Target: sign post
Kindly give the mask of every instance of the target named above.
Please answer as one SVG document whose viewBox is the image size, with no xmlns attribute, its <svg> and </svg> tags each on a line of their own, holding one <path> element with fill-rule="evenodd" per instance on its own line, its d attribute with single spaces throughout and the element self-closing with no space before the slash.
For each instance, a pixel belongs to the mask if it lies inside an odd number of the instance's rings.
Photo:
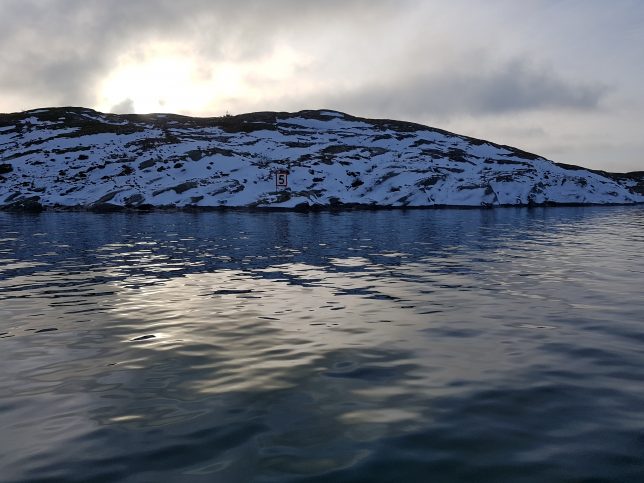
<svg viewBox="0 0 644 483">
<path fill-rule="evenodd" d="M 276 189 L 283 189 L 288 187 L 288 172 L 286 171 L 277 171 L 275 174 Z"/>
</svg>

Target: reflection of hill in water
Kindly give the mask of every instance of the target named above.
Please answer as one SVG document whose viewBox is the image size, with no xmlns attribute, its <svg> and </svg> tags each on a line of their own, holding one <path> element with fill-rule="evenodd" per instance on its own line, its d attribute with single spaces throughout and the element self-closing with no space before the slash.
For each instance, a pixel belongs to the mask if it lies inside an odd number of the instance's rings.
<svg viewBox="0 0 644 483">
<path fill-rule="evenodd" d="M 271 480 L 357 481 L 424 480 L 430 472 L 451 480 L 514 481 L 527 472 L 554 482 L 568 476 L 635 475 L 641 456 L 635 444 L 644 393 L 634 382 L 642 365 L 639 284 L 644 221 L 641 208 L 577 209 L 317 214 L 273 213 L 266 214 L 134 215 L 44 214 L 36 217 L 1 215 L 0 332 L 4 372 L 0 376 L 4 452 L 0 464 L 8 481 L 50 477 L 140 481 L 159 478 L 234 481 Z"/>
</svg>

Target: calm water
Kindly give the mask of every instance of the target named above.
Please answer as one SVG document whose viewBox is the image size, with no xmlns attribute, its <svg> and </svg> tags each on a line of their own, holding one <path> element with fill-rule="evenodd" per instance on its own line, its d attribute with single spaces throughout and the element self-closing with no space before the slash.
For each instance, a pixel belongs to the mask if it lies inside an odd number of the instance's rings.
<svg viewBox="0 0 644 483">
<path fill-rule="evenodd" d="M 644 481 L 644 207 L 467 210 L 317 214 L 276 213 L 0 215 L 0 477 L 1 481 L 412 482 L 557 482 Z"/>
</svg>

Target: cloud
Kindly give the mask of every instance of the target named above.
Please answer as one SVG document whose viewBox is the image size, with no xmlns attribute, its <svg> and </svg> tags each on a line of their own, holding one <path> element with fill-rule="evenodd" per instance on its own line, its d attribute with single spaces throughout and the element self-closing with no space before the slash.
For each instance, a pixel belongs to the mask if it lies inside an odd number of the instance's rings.
<svg viewBox="0 0 644 483">
<path fill-rule="evenodd" d="M 320 1 L 275 0 L 268 2 L 257 0 L 236 1 L 232 0 L 129 0 L 118 5 L 100 0 L 2 0 L 0 22 L 0 90 L 20 94 L 24 98 L 42 98 L 46 104 L 95 104 L 96 83 L 114 67 L 120 55 L 146 44 L 159 41 L 185 44 L 210 62 L 253 59 L 271 51 L 283 32 L 294 29 L 313 34 L 316 25 L 328 27 L 343 17 L 356 18 L 359 14 L 364 22 L 380 18 L 383 10 L 395 10 L 397 1 L 387 0 L 374 5 L 366 0 L 336 0 Z"/>
<path fill-rule="evenodd" d="M 429 114 L 446 117 L 461 114 L 488 114 L 545 109 L 587 110 L 596 108 L 609 90 L 599 83 L 565 80 L 554 72 L 533 68 L 527 60 L 509 60 L 492 54 L 494 46 L 476 47 L 470 45 L 482 32 L 474 29 L 462 1 L 451 9 L 440 2 L 430 5 L 414 0 L 395 1 L 343 0 L 308 1 L 294 0 L 183 0 L 129 0 L 118 5 L 100 0 L 1 0 L 3 13 L 0 17 L 0 90 L 44 105 L 73 104 L 92 107 L 97 104 L 97 85 L 116 68 L 123 55 L 145 57 L 145 46 L 161 41 L 180 44 L 204 65 L 204 73 L 219 62 L 242 62 L 267 56 L 280 44 L 289 44 L 314 58 L 311 72 L 298 74 L 288 81 L 292 84 L 316 84 L 317 88 L 284 101 L 285 106 L 310 107 L 314 104 L 352 111 L 416 117 Z M 461 39 L 442 33 L 441 18 L 459 22 L 470 33 Z M 264 93 L 262 101 L 273 104 L 277 94 L 268 80 L 255 87 Z"/>
<path fill-rule="evenodd" d="M 605 85 L 597 83 L 568 81 L 544 69 L 535 69 L 519 59 L 496 66 L 487 72 L 474 69 L 470 71 L 454 70 L 416 74 L 412 78 L 392 79 L 388 81 L 358 86 L 353 89 L 332 95 L 323 101 L 332 106 L 346 106 L 355 112 L 399 112 L 415 117 L 427 116 L 446 117 L 463 114 L 472 115 L 491 115 L 533 110 L 566 109 L 583 111 L 597 109 L 610 89 Z"/>
<path fill-rule="evenodd" d="M 113 106 L 110 110 L 111 113 L 120 114 L 132 114 L 136 113 L 133 100 L 128 98 Z"/>
</svg>

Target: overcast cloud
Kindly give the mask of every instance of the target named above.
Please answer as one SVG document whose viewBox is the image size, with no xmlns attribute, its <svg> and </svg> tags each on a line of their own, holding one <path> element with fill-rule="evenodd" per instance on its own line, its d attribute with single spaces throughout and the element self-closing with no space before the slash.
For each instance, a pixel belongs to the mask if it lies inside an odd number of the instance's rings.
<svg viewBox="0 0 644 483">
<path fill-rule="evenodd" d="M 644 40 L 644 2 L 633 0 L 530 0 L 450 1 L 394 0 L 127 0 L 0 0 L 0 111 L 9 112 L 54 105 L 79 105 L 118 112 L 173 111 L 197 115 L 216 115 L 261 110 L 337 109 L 357 115 L 411 120 L 512 145 L 542 154 L 555 160 L 616 171 L 644 169 L 644 88 L 644 68 L 641 51 Z"/>
</svg>

